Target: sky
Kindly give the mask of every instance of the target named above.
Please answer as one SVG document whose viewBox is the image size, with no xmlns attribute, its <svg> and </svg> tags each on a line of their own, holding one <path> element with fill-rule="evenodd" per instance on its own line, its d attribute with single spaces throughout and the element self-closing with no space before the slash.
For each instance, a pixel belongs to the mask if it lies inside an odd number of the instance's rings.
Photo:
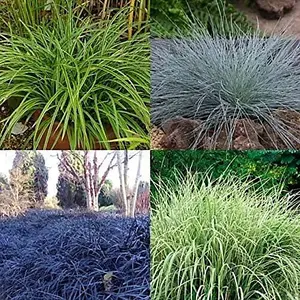
<svg viewBox="0 0 300 300">
<path fill-rule="evenodd" d="M 58 163 L 59 161 L 57 157 L 60 153 L 60 151 L 38 151 L 44 156 L 45 160 L 46 166 L 49 172 L 48 189 L 48 196 L 56 196 L 56 185 L 59 174 L 58 169 Z M 11 150 L 6 150 L 4 151 L 0 151 L 0 172 L 8 176 L 15 155 L 15 151 Z M 141 180 L 150 182 L 150 151 L 146 150 L 142 150 L 142 157 Z M 138 157 L 136 154 L 129 162 L 128 181 L 129 186 L 133 186 L 136 176 L 138 164 Z M 118 168 L 116 165 L 109 173 L 107 179 L 111 180 L 114 187 L 119 188 L 119 179 Z M 104 158 L 108 151 L 97 151 L 97 155 L 99 162 Z M 100 170 L 100 177 L 102 168 L 102 172 L 104 172 L 108 163 L 109 159 L 107 159 L 107 163 L 104 163 L 103 166 Z M 130 157 L 139 151 L 132 150 L 128 152 Z M 91 151 L 93 153 L 95 152 Z"/>
</svg>

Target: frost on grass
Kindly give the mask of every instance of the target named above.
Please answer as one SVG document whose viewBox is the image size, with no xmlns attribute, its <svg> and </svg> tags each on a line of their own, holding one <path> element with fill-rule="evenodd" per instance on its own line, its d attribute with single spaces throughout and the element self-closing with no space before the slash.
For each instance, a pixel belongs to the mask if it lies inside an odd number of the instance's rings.
<svg viewBox="0 0 300 300">
<path fill-rule="evenodd" d="M 0 220 L 0 299 L 50 299 L 101 299 L 149 299 L 149 217 L 139 216 L 134 219 L 108 214 L 78 213 L 47 211 L 31 211 L 24 216 Z"/>
<path fill-rule="evenodd" d="M 215 148 L 221 135 L 225 135 L 224 148 L 230 148 L 233 141 L 236 128 L 237 120 L 241 120 L 246 124 L 245 131 L 255 130 L 258 136 L 266 140 L 271 148 L 279 148 L 274 138 L 274 133 L 278 136 L 281 144 L 288 148 L 300 143 L 300 126 L 289 118 L 283 118 L 283 113 L 298 114 L 300 120 L 300 69 L 299 65 L 300 53 L 299 40 L 278 36 L 264 37 L 257 34 L 224 37 L 220 35 L 212 37 L 208 33 L 200 34 L 196 33 L 190 37 L 170 40 L 152 40 L 152 95 L 152 123 L 161 127 L 166 121 L 179 117 L 196 120 L 201 124 L 190 134 L 195 136 L 194 141 L 190 146 L 196 148 L 203 145 L 205 137 L 209 137 L 209 143 Z M 258 125 L 253 127 L 253 121 Z"/>
</svg>

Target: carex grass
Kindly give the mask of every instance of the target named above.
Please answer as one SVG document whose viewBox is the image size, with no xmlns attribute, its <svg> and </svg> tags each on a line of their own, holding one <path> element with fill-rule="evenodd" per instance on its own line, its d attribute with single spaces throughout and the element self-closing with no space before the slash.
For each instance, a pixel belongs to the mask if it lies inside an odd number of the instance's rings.
<svg viewBox="0 0 300 300">
<path fill-rule="evenodd" d="M 300 89 L 298 83 L 300 79 L 300 69 L 299 65 L 300 49 L 298 41 L 294 38 L 273 35 L 267 36 L 260 32 L 244 32 L 236 26 L 232 27 L 228 22 L 224 24 L 224 30 L 213 30 L 212 34 L 200 24 L 191 29 L 188 37 L 182 35 L 175 39 L 166 41 L 154 40 L 152 44 L 152 65 L 151 69 L 152 91 L 151 99 L 152 103 L 152 122 L 158 126 L 168 120 L 179 116 L 199 121 L 200 125 L 195 131 L 196 137 L 190 147 L 197 148 L 206 136 L 210 136 L 212 149 L 216 149 L 218 137 L 226 132 L 226 139 L 225 148 L 229 149 L 232 145 L 237 120 L 244 120 L 246 124 L 245 131 L 254 131 L 261 137 L 261 128 L 266 132 L 272 148 L 278 148 L 274 135 L 278 136 L 284 147 L 293 148 L 299 141 L 299 127 L 287 118 L 283 118 L 284 113 L 300 115 Z M 259 126 L 254 127 L 253 121 Z"/>
<path fill-rule="evenodd" d="M 280 199 L 280 188 L 255 190 L 251 181 L 232 177 L 222 178 L 215 181 L 209 180 L 209 176 L 200 176 L 188 174 L 185 178 L 178 176 L 175 181 L 167 183 L 160 182 L 154 197 L 155 208 L 152 212 L 151 227 L 152 284 L 151 289 L 152 299 L 157 300 L 179 299 L 200 300 L 226 300 L 230 299 L 241 300 L 260 299 L 271 300 L 294 300 L 300 297 L 300 217 L 297 211 L 289 209 L 291 200 L 289 196 Z"/>
<path fill-rule="evenodd" d="M 49 28 L 45 25 L 34 27 L 26 27 L 29 35 L 25 37 L 12 34 L 9 37 L 2 35 L 0 39 L 0 62 L 1 66 L 0 75 L 0 105 L 4 103 L 9 99 L 17 99 L 18 107 L 4 122 L 0 144 L 9 136 L 16 123 L 30 118 L 37 111 L 41 112 L 35 123 L 33 136 L 34 148 L 37 148 L 42 138 L 46 136 L 43 147 L 46 147 L 52 131 L 56 131 L 57 139 L 68 136 L 71 149 L 79 147 L 86 149 L 93 149 L 96 142 L 102 143 L 109 150 L 110 144 L 107 135 L 106 127 L 110 126 L 114 133 L 119 148 L 134 148 L 139 146 L 148 147 L 149 141 L 148 133 L 149 123 L 149 115 L 148 104 L 150 100 L 149 73 L 149 51 L 148 34 L 137 30 L 129 41 L 127 37 L 128 33 L 126 14 L 121 11 L 109 20 L 92 21 L 88 19 L 82 20 L 74 16 L 72 9 L 66 15 L 59 17 L 55 23 Z M 55 122 L 59 122 L 59 128 Z"/>
</svg>

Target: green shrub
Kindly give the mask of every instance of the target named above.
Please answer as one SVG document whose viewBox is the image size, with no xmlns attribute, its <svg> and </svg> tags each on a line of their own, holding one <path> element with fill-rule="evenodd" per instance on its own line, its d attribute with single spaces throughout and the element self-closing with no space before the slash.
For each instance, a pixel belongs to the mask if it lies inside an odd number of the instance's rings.
<svg viewBox="0 0 300 300">
<path fill-rule="evenodd" d="M 300 216 L 287 208 L 291 199 L 289 197 L 279 198 L 280 190 L 276 189 L 261 191 L 253 191 L 252 183 L 232 177 L 226 179 L 222 178 L 214 182 L 203 176 L 188 175 L 184 179 L 178 176 L 176 182 L 161 184 L 158 188 L 159 192 L 156 197 L 151 200 L 157 203 L 157 208 L 153 212 L 151 221 L 152 299 L 157 300 L 189 299 L 193 300 L 200 299 L 212 300 L 221 299 L 249 300 L 260 299 L 294 300 L 299 298 L 300 292 Z"/>
<path fill-rule="evenodd" d="M 0 106 L 10 98 L 19 99 L 19 107 L 5 121 L 5 125 L 1 133 L 0 145 L 10 133 L 16 123 L 29 118 L 37 111 L 42 111 L 34 126 L 33 141 L 36 149 L 42 136 L 47 135 L 44 147 L 47 143 L 52 131 L 56 129 L 57 139 L 68 136 L 72 149 L 80 147 L 86 149 L 94 149 L 96 141 L 100 141 L 107 150 L 111 147 L 105 130 L 105 126 L 111 126 L 116 138 L 119 148 L 134 148 L 140 145 L 147 148 L 149 144 L 148 130 L 150 121 L 148 105 L 150 101 L 149 72 L 149 45 L 147 33 L 136 32 L 132 39 L 127 40 L 127 19 L 122 11 L 111 20 L 107 21 L 90 22 L 87 18 L 84 22 L 74 17 L 71 10 L 67 16 L 60 17 L 52 28 L 41 25 L 35 28 L 27 27 L 28 37 L 13 35 L 8 38 L 3 35 L 0 36 Z M 54 124 L 55 121 L 59 122 L 60 127 Z"/>
<path fill-rule="evenodd" d="M 60 205 L 59 207 L 59 202 L 57 198 L 54 196 L 48 196 L 44 199 L 43 208 L 48 209 L 61 209 Z"/>
<path fill-rule="evenodd" d="M 104 207 L 109 207 L 114 205 L 114 199 L 111 192 L 112 192 L 112 182 L 109 180 L 105 180 L 105 182 L 103 186 L 100 191 L 98 198 L 99 208 Z"/>
</svg>

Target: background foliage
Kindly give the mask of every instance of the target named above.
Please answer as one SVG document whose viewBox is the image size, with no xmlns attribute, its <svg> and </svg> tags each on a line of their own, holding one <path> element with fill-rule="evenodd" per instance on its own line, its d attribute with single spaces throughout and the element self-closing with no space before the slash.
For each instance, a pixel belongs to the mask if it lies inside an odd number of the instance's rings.
<svg viewBox="0 0 300 300">
<path fill-rule="evenodd" d="M 75 15 L 83 19 L 87 17 L 91 17 L 96 20 L 98 19 L 106 20 L 112 18 L 116 12 L 125 7 L 131 6 L 132 10 L 127 12 L 128 33 L 129 37 L 132 35 L 133 30 L 140 29 L 143 23 L 147 21 L 149 16 L 149 10 L 150 0 L 139 0 L 135 1 L 127 0 L 119 2 L 118 0 L 103 1 L 85 0 L 2 0 L 0 2 L 0 13 L 1 17 L 0 22 L 0 29 L 4 31 L 12 31 L 21 35 L 27 35 L 28 33 L 25 27 L 27 26 L 34 27 L 45 23 L 48 26 L 56 22 L 60 15 L 66 14 L 70 8 L 71 8 Z"/>
<path fill-rule="evenodd" d="M 173 0 L 169 1 L 161 0 L 151 0 L 151 6 L 152 34 L 156 36 L 169 37 L 177 33 L 178 29 L 184 30 L 190 19 L 196 19 L 209 29 L 217 25 L 221 25 L 222 19 L 224 16 L 228 21 L 232 21 L 244 30 L 251 30 L 251 26 L 247 20 L 245 15 L 237 10 L 233 5 L 226 0 Z"/>
<path fill-rule="evenodd" d="M 300 190 L 300 151 L 293 150 L 285 151 L 265 151 L 261 150 L 257 151 L 195 151 L 191 150 L 185 151 L 151 151 L 151 179 L 157 183 L 159 176 L 163 179 L 173 180 L 176 176 L 174 169 L 184 173 L 188 170 L 195 172 L 205 173 L 209 170 L 213 179 L 219 178 L 222 175 L 228 176 L 233 175 L 240 177 L 247 176 L 251 179 L 262 178 L 263 182 L 267 181 L 266 185 L 269 187 L 283 184 L 283 188 L 288 191 L 296 191 Z M 155 192 L 155 188 L 152 184 L 152 191 Z"/>
</svg>

